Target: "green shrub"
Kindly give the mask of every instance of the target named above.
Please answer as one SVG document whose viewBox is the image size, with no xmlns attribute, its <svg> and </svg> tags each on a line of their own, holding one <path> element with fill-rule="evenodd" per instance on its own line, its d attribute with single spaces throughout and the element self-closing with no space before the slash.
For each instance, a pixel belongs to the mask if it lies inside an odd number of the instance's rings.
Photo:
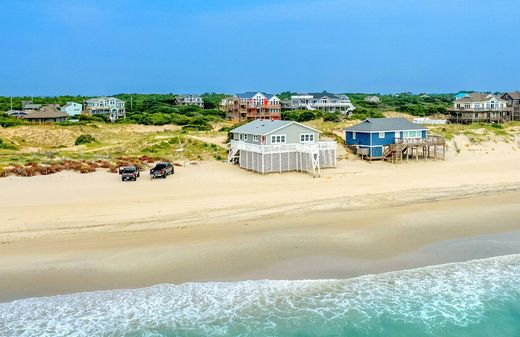
<svg viewBox="0 0 520 337">
<path fill-rule="evenodd" d="M 6 113 L 0 112 L 0 126 L 3 127 L 9 127 L 24 124 L 26 124 L 26 122 L 18 118 L 11 116 Z"/>
<path fill-rule="evenodd" d="M 16 146 L 15 146 L 11 144 L 5 143 L 1 138 L 0 140 L 0 149 L 12 150 L 16 150 L 17 149 Z"/>
<path fill-rule="evenodd" d="M 92 143 L 96 141 L 96 139 L 92 136 L 88 134 L 83 134 L 76 138 L 75 144 L 76 146 L 86 144 Z"/>
<path fill-rule="evenodd" d="M 323 120 L 329 122 L 339 122 L 341 119 L 339 114 L 338 113 L 334 113 L 330 112 L 331 113 L 325 113 L 323 117 Z"/>
</svg>

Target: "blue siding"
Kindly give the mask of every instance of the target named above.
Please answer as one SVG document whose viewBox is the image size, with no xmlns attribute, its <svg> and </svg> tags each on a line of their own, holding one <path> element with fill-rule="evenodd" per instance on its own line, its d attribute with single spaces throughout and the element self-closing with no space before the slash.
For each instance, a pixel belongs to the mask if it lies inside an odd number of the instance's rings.
<svg viewBox="0 0 520 337">
<path fill-rule="evenodd" d="M 346 132 L 346 144 L 349 145 L 370 145 L 370 138 L 369 133 L 364 133 L 356 132 L 356 139 L 353 138 L 353 132 Z"/>
<path fill-rule="evenodd" d="M 384 138 L 379 138 L 379 132 L 377 132 L 372 134 L 372 145 L 389 145 L 395 143 L 395 132 L 385 132 L 384 134 Z"/>
<path fill-rule="evenodd" d="M 382 138 L 379 137 L 379 132 L 370 133 L 366 132 L 356 132 L 356 138 L 354 139 L 352 131 L 347 131 L 345 137 L 347 145 L 357 145 L 360 147 L 368 147 L 372 146 L 371 150 L 369 150 L 369 156 L 377 158 L 382 156 L 384 152 L 384 147 L 395 143 L 395 138 L 396 132 L 393 131 L 384 133 L 384 137 Z M 422 139 L 426 138 L 427 132 L 426 130 L 422 130 Z M 404 131 L 398 131 L 401 140 L 404 136 Z"/>
</svg>

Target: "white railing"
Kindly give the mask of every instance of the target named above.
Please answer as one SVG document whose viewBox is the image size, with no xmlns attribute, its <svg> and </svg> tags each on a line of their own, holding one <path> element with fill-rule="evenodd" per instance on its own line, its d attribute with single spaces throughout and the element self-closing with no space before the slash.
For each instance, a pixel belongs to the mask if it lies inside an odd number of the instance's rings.
<svg viewBox="0 0 520 337">
<path fill-rule="evenodd" d="M 317 153 L 321 150 L 336 150 L 337 146 L 337 143 L 333 141 L 323 141 L 308 143 L 283 144 L 271 145 L 262 145 L 247 143 L 243 141 L 238 141 L 232 140 L 230 144 L 231 149 L 236 149 L 258 153 L 266 154 L 271 153 L 295 152 L 310 153 Z"/>
<path fill-rule="evenodd" d="M 344 107 L 352 107 L 352 103 L 343 102 L 340 102 L 336 103 L 291 103 L 292 108 L 302 107 L 306 107 L 310 106 L 311 108 L 330 107 L 339 107 L 337 108 Z"/>
</svg>

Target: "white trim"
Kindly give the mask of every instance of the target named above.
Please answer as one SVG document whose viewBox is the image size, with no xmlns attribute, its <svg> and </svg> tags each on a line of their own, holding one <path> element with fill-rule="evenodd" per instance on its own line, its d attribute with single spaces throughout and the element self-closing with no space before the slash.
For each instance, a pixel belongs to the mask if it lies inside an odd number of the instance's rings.
<svg viewBox="0 0 520 337">
<path fill-rule="evenodd" d="M 271 135 L 270 142 L 271 145 L 282 144 L 286 144 L 287 140 L 287 135 L 285 134 L 278 134 L 276 135 Z M 280 137 L 280 141 L 282 138 L 283 136 L 283 141 L 277 142 L 273 142 L 273 137 Z"/>
<path fill-rule="evenodd" d="M 385 139 L 386 135 L 386 132 L 385 131 L 382 131 L 378 132 L 378 138 L 381 139 Z"/>
<path fill-rule="evenodd" d="M 368 133 L 391 132 L 411 131 L 427 131 L 430 129 L 425 128 L 423 129 L 418 129 L 400 130 L 402 129 L 397 130 L 393 130 L 375 131 L 356 131 L 345 129 L 346 132 L 351 132 L 364 133 Z"/>
<path fill-rule="evenodd" d="M 356 131 L 353 131 L 352 134 L 352 139 L 355 140 L 356 140 Z"/>
<path fill-rule="evenodd" d="M 322 132 L 318 130 L 303 124 L 293 121 L 292 122 L 276 129 L 261 135 L 268 135 L 272 133 L 282 129 L 291 125 L 296 124 L 303 127 L 314 131 L 318 133 L 320 133 Z"/>
<path fill-rule="evenodd" d="M 300 141 L 301 143 L 305 143 L 314 142 L 315 140 L 315 134 L 313 133 L 300 133 Z M 308 136 L 309 140 L 305 140 L 305 137 Z M 302 141 L 302 137 L 304 138 Z"/>
</svg>

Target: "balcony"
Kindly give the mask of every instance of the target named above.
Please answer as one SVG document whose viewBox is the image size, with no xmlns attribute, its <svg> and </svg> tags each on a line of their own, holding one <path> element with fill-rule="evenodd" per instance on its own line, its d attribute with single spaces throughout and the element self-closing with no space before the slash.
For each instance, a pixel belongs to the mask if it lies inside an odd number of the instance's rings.
<svg viewBox="0 0 520 337">
<path fill-rule="evenodd" d="M 336 150 L 338 144 L 334 141 L 321 141 L 309 143 L 280 144 L 274 145 L 261 145 L 248 143 L 241 141 L 232 140 L 230 144 L 230 148 L 240 150 L 264 154 L 280 153 L 293 152 L 297 152 L 315 154 L 319 153 L 320 150 Z"/>
</svg>

